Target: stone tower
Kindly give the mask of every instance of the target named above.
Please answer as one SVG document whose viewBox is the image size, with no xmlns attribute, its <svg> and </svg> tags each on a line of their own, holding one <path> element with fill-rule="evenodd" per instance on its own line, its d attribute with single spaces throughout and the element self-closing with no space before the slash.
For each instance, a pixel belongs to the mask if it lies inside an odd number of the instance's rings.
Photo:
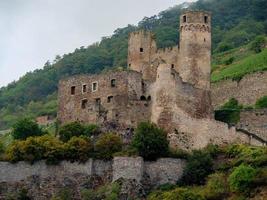
<svg viewBox="0 0 267 200">
<path fill-rule="evenodd" d="M 132 70 L 137 71 L 142 73 L 144 79 L 149 79 L 150 77 L 150 67 L 152 56 L 153 55 L 155 54 L 157 49 L 156 44 L 153 33 L 149 31 L 139 30 L 141 31 L 137 31 L 130 34 L 128 42 L 128 68 Z"/>
<path fill-rule="evenodd" d="M 211 15 L 209 12 L 193 11 L 185 11 L 180 17 L 180 44 L 179 67 L 179 72 L 184 82 L 188 82 L 192 84 L 197 88 L 206 90 L 210 90 L 210 83 L 211 49 Z"/>
</svg>

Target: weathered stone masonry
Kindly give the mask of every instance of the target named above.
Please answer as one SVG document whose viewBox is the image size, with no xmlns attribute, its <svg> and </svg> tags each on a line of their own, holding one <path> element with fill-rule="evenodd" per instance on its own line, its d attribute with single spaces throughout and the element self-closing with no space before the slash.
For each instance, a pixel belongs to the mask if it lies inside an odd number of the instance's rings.
<svg viewBox="0 0 267 200">
<path fill-rule="evenodd" d="M 62 124 L 73 121 L 80 121 L 86 123 L 94 123 L 102 125 L 109 123 L 116 124 L 120 131 L 135 128 L 138 123 L 144 121 L 152 121 L 164 129 L 169 135 L 171 146 L 186 149 L 202 148 L 209 143 L 213 142 L 217 144 L 228 143 L 235 141 L 248 143 L 250 141 L 247 135 L 243 135 L 236 132 L 234 128 L 230 128 L 225 124 L 213 120 L 213 109 L 211 101 L 210 78 L 211 42 L 211 16 L 209 12 L 187 11 L 180 16 L 180 37 L 179 46 L 162 49 L 157 48 L 154 35 L 148 31 L 140 31 L 134 32 L 129 35 L 128 47 L 128 71 L 121 71 L 113 72 L 97 75 L 80 75 L 61 80 L 59 84 L 59 105 L 58 118 Z"/>
<path fill-rule="evenodd" d="M 43 200 L 51 199 L 52 196 L 58 194 L 58 192 L 64 188 L 69 188 L 73 194 L 73 199 L 81 199 L 81 194 L 80 193 L 82 189 L 93 189 L 99 186 L 122 178 L 125 180 L 134 180 L 141 185 L 143 183 L 148 187 L 152 188 L 167 183 L 174 184 L 181 178 L 185 164 L 184 160 L 168 158 L 162 158 L 153 162 L 144 162 L 141 157 L 115 157 L 113 161 L 89 160 L 85 163 L 72 163 L 64 161 L 57 165 L 47 166 L 43 160 L 32 165 L 24 162 L 13 164 L 6 162 L 0 162 L 0 199 L 6 199 L 10 194 L 14 194 L 23 188 L 28 189 L 28 195 L 34 199 Z"/>
</svg>

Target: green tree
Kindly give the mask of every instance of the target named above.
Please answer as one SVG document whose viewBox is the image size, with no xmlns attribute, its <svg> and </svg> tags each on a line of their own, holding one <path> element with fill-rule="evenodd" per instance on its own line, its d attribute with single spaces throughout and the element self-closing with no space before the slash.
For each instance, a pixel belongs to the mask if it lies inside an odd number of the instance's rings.
<svg viewBox="0 0 267 200">
<path fill-rule="evenodd" d="M 60 126 L 59 133 L 60 141 L 61 139 L 64 143 L 65 142 L 69 141 L 72 137 L 76 136 L 78 137 L 82 135 L 85 135 L 85 129 L 83 125 L 81 123 L 77 122 L 73 122 L 66 124 L 61 127 Z"/>
<path fill-rule="evenodd" d="M 132 146 L 138 150 L 140 156 L 144 157 L 144 159 L 149 160 L 153 160 L 160 157 L 165 156 L 168 154 L 168 145 L 167 136 L 165 132 L 161 129 L 156 126 L 155 124 L 147 122 L 143 122 L 138 125 L 138 126 L 135 132 L 135 134 L 132 142 Z"/>
<path fill-rule="evenodd" d="M 108 133 L 101 135 L 96 142 L 95 147 L 95 149 L 98 155 L 98 157 L 106 159 L 108 159 L 112 158 L 113 154 L 122 150 L 122 141 L 120 137 L 119 136 L 112 133 Z"/>
<path fill-rule="evenodd" d="M 192 185 L 193 184 L 202 184 L 205 182 L 205 178 L 210 174 L 213 172 L 213 166 L 212 159 L 211 155 L 207 152 L 205 151 L 195 150 L 189 157 L 186 165 L 183 177 L 181 181 L 182 184 Z"/>
<path fill-rule="evenodd" d="M 260 53 L 265 46 L 266 45 L 266 41 L 265 36 L 257 36 L 251 44 L 251 49 L 257 53 Z"/>
<path fill-rule="evenodd" d="M 250 165 L 241 164 L 239 167 L 235 168 L 233 172 L 230 174 L 229 179 L 230 189 L 234 192 L 238 192 L 245 193 L 249 192 L 249 190 L 252 184 L 257 172 L 256 171 L 253 167 L 249 166 Z"/>
<path fill-rule="evenodd" d="M 13 128 L 12 133 L 11 133 L 14 139 L 23 140 L 31 136 L 40 136 L 45 134 L 47 132 L 45 132 L 40 128 L 36 122 L 28 118 L 24 118 L 19 120 L 14 124 L 12 128 Z"/>
</svg>

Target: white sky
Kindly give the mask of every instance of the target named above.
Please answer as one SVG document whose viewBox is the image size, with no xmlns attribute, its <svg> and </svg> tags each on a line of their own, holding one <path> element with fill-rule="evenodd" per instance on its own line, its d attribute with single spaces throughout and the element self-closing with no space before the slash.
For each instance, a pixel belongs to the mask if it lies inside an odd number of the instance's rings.
<svg viewBox="0 0 267 200">
<path fill-rule="evenodd" d="M 42 67 L 47 60 L 53 60 L 57 54 L 61 55 L 72 52 L 76 48 L 89 45 L 96 41 L 100 41 L 101 37 L 111 35 L 115 29 L 123 27 L 129 24 L 136 24 L 146 16 L 152 16 L 168 8 L 186 1 L 194 1 L 192 0 L 0 0 L 0 87 L 6 85 L 14 80 L 16 80 L 27 72 Z"/>
</svg>

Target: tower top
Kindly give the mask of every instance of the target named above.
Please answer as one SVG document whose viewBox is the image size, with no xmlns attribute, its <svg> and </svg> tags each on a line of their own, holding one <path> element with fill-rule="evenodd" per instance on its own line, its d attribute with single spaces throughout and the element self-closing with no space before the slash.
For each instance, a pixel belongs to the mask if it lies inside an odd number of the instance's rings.
<svg viewBox="0 0 267 200">
<path fill-rule="evenodd" d="M 203 11 L 193 11 L 187 10 L 182 13 L 180 17 L 180 24 L 189 23 L 198 23 L 210 25 L 211 21 L 211 12 Z"/>
</svg>

